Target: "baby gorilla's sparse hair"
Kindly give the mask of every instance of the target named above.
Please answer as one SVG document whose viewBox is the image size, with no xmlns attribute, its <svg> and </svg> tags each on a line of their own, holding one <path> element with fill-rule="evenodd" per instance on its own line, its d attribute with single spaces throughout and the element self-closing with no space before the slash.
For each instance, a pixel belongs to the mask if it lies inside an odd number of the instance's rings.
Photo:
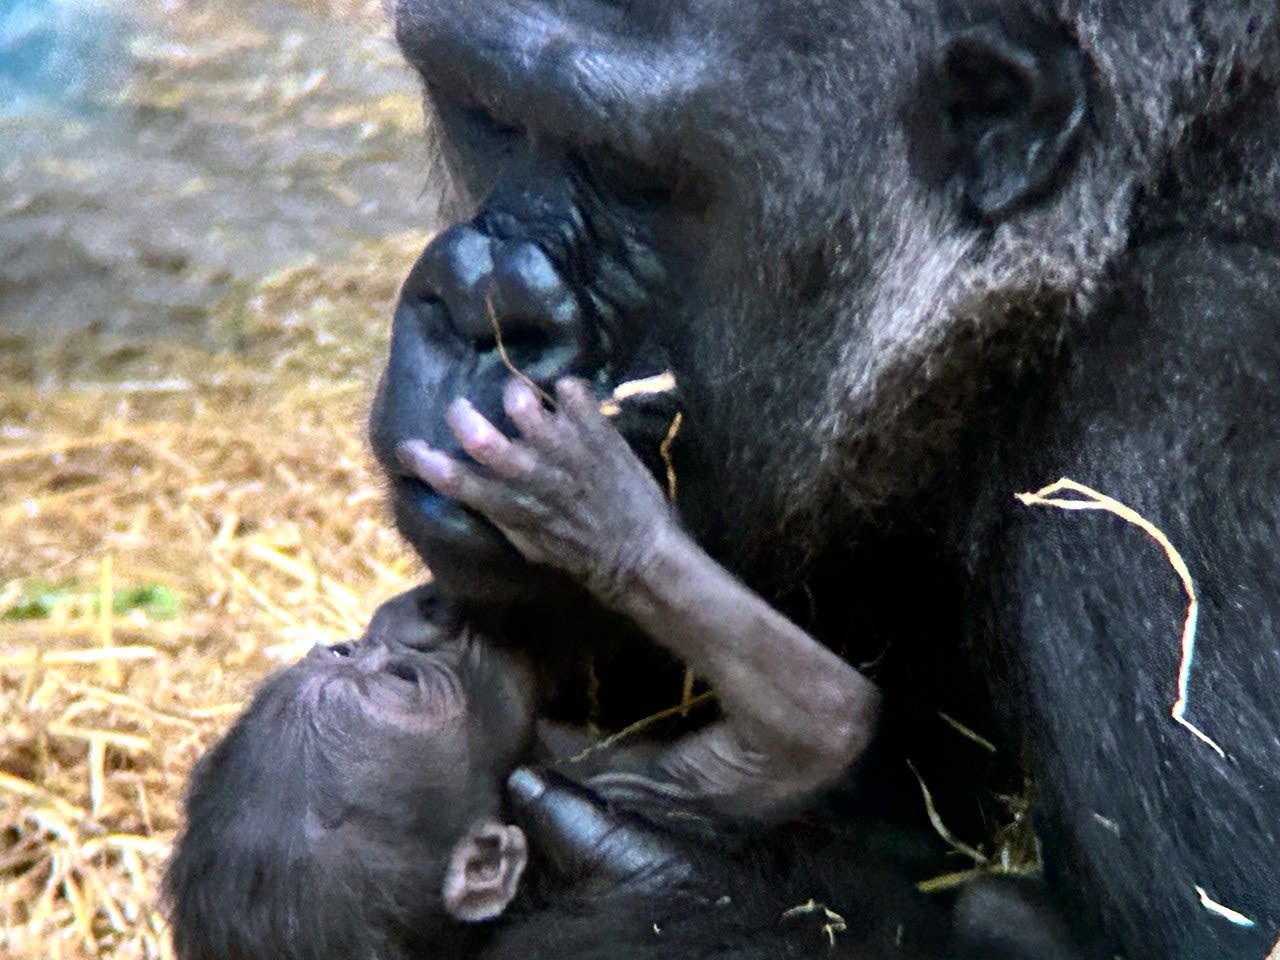
<svg viewBox="0 0 1280 960">
<path fill-rule="evenodd" d="M 429 941 L 435 954 L 463 933 L 445 916 L 440 893 L 449 850 L 466 825 L 454 792 L 426 780 L 418 771 L 432 768 L 422 738 L 368 715 L 351 690 L 337 689 L 304 661 L 269 678 L 223 740 L 205 755 L 193 772 L 186 798 L 187 828 L 168 867 L 163 885 L 177 954 L 181 960 L 320 960 L 330 958 L 389 960 L 421 954 Z"/>
</svg>

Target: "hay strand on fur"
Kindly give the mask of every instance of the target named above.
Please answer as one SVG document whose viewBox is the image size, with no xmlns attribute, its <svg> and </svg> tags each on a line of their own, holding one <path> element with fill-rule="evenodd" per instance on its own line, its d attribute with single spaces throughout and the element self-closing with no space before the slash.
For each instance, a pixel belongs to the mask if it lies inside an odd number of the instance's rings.
<svg viewBox="0 0 1280 960">
<path fill-rule="evenodd" d="M 1223 748 L 1185 717 L 1189 702 L 1189 687 L 1195 659 L 1195 647 L 1199 605 L 1193 581 L 1185 561 L 1164 533 L 1154 524 L 1131 508 L 1108 496 L 1068 478 L 1063 478 L 1035 492 L 1014 494 L 1017 499 L 1026 506 L 1044 506 L 1071 511 L 1098 510 L 1110 513 L 1142 530 L 1161 547 L 1182 585 L 1188 601 L 1181 636 L 1181 656 L 1177 680 L 1177 696 L 1170 710 L 1170 717 L 1222 757 L 1226 756 Z M 1085 499 L 1058 497 L 1060 493 L 1077 494 Z"/>
<path fill-rule="evenodd" d="M 1211 898 L 1203 887 L 1196 885 L 1195 889 L 1198 895 L 1202 907 L 1210 913 L 1223 919 L 1236 926 L 1244 928 L 1252 928 L 1256 925 L 1254 920 L 1243 914 Z"/>
<path fill-rule="evenodd" d="M 494 335 L 496 348 L 504 365 L 513 376 L 531 389 L 543 402 L 549 408 L 554 408 L 554 399 L 531 378 L 516 366 L 510 357 L 506 348 L 500 323 L 495 310 L 491 297 L 485 297 L 486 312 Z"/>
<path fill-rule="evenodd" d="M 994 754 L 998 752 L 995 745 L 943 711 L 938 711 L 938 716 L 949 726 L 962 736 L 989 752 Z"/>
<path fill-rule="evenodd" d="M 621 411 L 623 403 L 634 398 L 664 394 L 676 390 L 676 381 L 672 371 L 664 371 L 652 376 L 625 381 L 617 385 L 613 390 L 610 397 L 601 403 L 600 410 L 605 417 L 617 416 Z M 679 429 L 678 424 L 675 429 Z"/>
<path fill-rule="evenodd" d="M 685 714 L 691 709 L 714 701 L 715 695 L 713 691 L 705 691 L 688 700 L 645 717 L 588 747 L 566 761 L 570 764 L 576 764 L 599 752 L 608 750 L 626 740 L 645 732 L 661 721 Z"/>
<path fill-rule="evenodd" d="M 907 765 L 916 779 L 921 791 L 928 818 L 934 829 L 942 839 L 956 851 L 970 858 L 977 864 L 986 866 L 989 862 L 987 856 L 975 848 L 958 839 L 946 826 L 942 820 L 935 806 L 931 792 L 912 762 L 907 760 Z"/>
</svg>

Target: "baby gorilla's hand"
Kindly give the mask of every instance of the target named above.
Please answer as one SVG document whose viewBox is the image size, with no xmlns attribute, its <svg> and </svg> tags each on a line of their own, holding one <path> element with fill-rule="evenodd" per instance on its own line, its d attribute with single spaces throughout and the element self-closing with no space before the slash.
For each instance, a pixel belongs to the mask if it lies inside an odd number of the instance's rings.
<svg viewBox="0 0 1280 960">
<path fill-rule="evenodd" d="M 442 495 L 456 499 L 490 519 L 529 561 L 561 569 L 606 603 L 616 606 L 651 555 L 658 536 L 673 518 L 661 490 L 610 422 L 600 413 L 595 399 L 583 381 L 565 378 L 556 383 L 556 410 L 547 410 L 531 386 L 514 379 L 504 391 L 504 408 L 520 435 L 509 439 L 465 399 L 455 400 L 446 411 L 447 422 L 474 464 L 460 462 L 418 440 L 406 442 L 397 451 L 403 464 Z"/>
<path fill-rule="evenodd" d="M 527 835 L 535 855 L 560 884 L 583 885 L 600 893 L 612 890 L 672 895 L 694 876 L 692 865 L 671 835 L 637 815 L 613 808 L 605 799 L 591 789 L 553 771 L 521 767 L 508 778 L 508 791 L 515 819 Z"/>
</svg>

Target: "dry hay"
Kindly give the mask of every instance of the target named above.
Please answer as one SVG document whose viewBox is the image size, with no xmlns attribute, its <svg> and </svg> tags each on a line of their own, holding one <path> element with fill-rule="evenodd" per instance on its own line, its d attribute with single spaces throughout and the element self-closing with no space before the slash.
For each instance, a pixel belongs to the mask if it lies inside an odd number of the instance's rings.
<svg viewBox="0 0 1280 960">
<path fill-rule="evenodd" d="M 408 238 L 356 254 L 346 267 L 303 268 L 268 279 L 240 311 L 248 352 L 214 357 L 160 345 L 153 354 L 161 379 L 38 390 L 29 386 L 0 386 L 0 828 L 0 955 L 8 957 L 171 957 L 157 899 L 157 879 L 176 831 L 181 791 L 191 763 L 234 716 L 243 697 L 264 673 L 311 645 L 356 635 L 376 602 L 422 574 L 384 516 L 382 491 L 363 439 L 364 412 L 380 356 L 387 304 L 418 240 Z"/>
</svg>

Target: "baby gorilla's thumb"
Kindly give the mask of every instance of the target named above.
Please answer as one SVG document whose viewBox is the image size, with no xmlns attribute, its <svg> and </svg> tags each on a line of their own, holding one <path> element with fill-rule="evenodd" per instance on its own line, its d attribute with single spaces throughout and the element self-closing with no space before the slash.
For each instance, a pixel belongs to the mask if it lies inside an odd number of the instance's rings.
<svg viewBox="0 0 1280 960">
<path fill-rule="evenodd" d="M 553 771 L 521 767 L 511 774 L 507 782 L 516 820 L 527 834 L 532 852 L 559 881 L 568 884 L 586 883 L 595 886 L 624 886 L 630 889 L 668 889 L 691 873 L 671 838 L 656 826 L 631 813 L 612 809 L 604 799 L 585 787 Z"/>
</svg>

